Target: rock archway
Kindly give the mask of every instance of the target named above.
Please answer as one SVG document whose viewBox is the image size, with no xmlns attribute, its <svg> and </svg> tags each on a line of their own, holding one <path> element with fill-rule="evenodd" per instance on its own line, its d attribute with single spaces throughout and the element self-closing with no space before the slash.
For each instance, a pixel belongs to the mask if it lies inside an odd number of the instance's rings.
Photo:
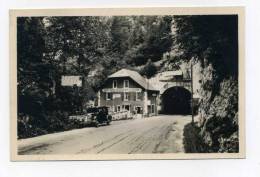
<svg viewBox="0 0 260 177">
<path fill-rule="evenodd" d="M 161 112 L 164 114 L 183 114 L 183 115 L 192 113 L 191 112 L 191 92 L 183 87 L 171 87 L 164 91 L 164 92 L 161 96 Z"/>
</svg>

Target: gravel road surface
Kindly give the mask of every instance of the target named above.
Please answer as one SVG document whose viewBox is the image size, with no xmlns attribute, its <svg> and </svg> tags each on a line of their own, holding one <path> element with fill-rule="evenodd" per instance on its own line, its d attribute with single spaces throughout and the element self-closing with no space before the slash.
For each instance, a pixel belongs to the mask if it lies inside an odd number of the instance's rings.
<svg viewBox="0 0 260 177">
<path fill-rule="evenodd" d="M 122 154 L 167 153 L 174 153 L 183 152 L 183 144 L 182 142 L 184 125 L 191 121 L 191 116 L 169 115 L 161 115 L 153 117 L 130 120 L 118 121 L 114 121 L 108 126 L 100 126 L 99 128 L 89 127 L 63 132 L 45 135 L 27 139 L 18 140 L 18 153 L 21 154 L 95 154 L 99 153 L 108 154 Z"/>
</svg>

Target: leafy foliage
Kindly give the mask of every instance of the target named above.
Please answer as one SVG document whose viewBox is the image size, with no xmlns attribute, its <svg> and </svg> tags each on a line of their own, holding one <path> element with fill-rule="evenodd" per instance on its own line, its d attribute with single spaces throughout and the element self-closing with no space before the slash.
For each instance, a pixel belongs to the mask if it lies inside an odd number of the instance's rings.
<svg viewBox="0 0 260 177">
<path fill-rule="evenodd" d="M 164 52 L 170 50 L 172 41 L 171 36 L 171 17 L 147 16 L 116 16 L 112 17 L 20 17 L 17 19 L 18 77 L 18 136 L 21 138 L 40 135 L 57 131 L 68 129 L 68 115 L 75 114 L 82 111 L 86 102 L 95 98 L 95 92 L 101 87 L 108 75 L 123 67 L 133 69 L 137 66 L 146 64 L 149 59 L 156 61 L 161 59 Z M 83 78 L 83 87 L 61 87 L 61 75 L 81 75 Z M 146 73 L 149 76 L 156 71 L 150 61 Z"/>
<path fill-rule="evenodd" d="M 209 148 L 203 140 L 201 136 L 200 135 L 200 128 L 195 124 L 191 123 L 184 125 L 183 135 L 183 139 L 184 149 L 186 153 L 207 153 L 209 152 Z"/>
<path fill-rule="evenodd" d="M 226 78 L 231 75 L 233 76 L 237 76 L 238 70 L 238 17 L 234 15 L 205 15 L 203 16 L 174 16 L 174 22 L 175 30 L 174 41 L 178 44 L 178 48 L 181 53 L 179 56 L 180 59 L 185 60 L 189 60 L 193 58 L 200 61 L 204 67 L 204 65 L 212 64 L 216 72 L 217 77 L 221 79 Z"/>
<path fill-rule="evenodd" d="M 238 137 L 237 139 L 238 129 L 237 117 L 238 109 L 238 17 L 235 15 L 208 15 L 206 16 L 178 16 L 174 17 L 174 25 L 175 31 L 174 40 L 177 46 L 178 51 L 178 55 L 175 56 L 175 61 L 184 61 L 188 62 L 192 59 L 201 63 L 202 67 L 201 80 L 201 88 L 200 93 L 201 97 L 200 104 L 200 113 L 201 117 L 200 134 L 203 141 L 209 148 L 208 152 L 238 152 Z"/>
<path fill-rule="evenodd" d="M 157 73 L 157 67 L 153 64 L 151 60 L 148 60 L 147 64 L 144 66 L 140 72 L 140 74 L 146 76 L 147 78 L 151 78 L 153 76 Z"/>
</svg>

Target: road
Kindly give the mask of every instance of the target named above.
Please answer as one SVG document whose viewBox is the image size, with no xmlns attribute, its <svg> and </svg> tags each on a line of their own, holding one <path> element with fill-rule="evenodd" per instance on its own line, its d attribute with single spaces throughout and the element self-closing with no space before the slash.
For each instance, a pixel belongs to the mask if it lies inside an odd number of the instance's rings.
<svg viewBox="0 0 260 177">
<path fill-rule="evenodd" d="M 108 126 L 102 126 L 98 128 L 93 127 L 89 127 L 63 132 L 45 135 L 37 137 L 19 140 L 18 143 L 18 153 L 21 154 L 95 154 L 100 153 L 107 154 L 111 154 L 156 153 L 174 153 L 183 152 L 183 146 L 182 142 L 184 125 L 191 121 L 191 116 L 165 115 L 160 115 L 153 117 L 130 120 L 118 121 L 114 121 Z"/>
</svg>

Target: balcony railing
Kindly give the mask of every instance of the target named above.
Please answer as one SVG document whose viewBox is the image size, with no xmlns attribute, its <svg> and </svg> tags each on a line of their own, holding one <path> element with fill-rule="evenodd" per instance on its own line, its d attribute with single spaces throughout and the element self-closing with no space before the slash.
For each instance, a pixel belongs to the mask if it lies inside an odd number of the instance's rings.
<svg viewBox="0 0 260 177">
<path fill-rule="evenodd" d="M 101 90 L 104 92 L 112 93 L 117 92 L 140 92 L 143 90 L 140 88 L 106 88 Z"/>
</svg>

